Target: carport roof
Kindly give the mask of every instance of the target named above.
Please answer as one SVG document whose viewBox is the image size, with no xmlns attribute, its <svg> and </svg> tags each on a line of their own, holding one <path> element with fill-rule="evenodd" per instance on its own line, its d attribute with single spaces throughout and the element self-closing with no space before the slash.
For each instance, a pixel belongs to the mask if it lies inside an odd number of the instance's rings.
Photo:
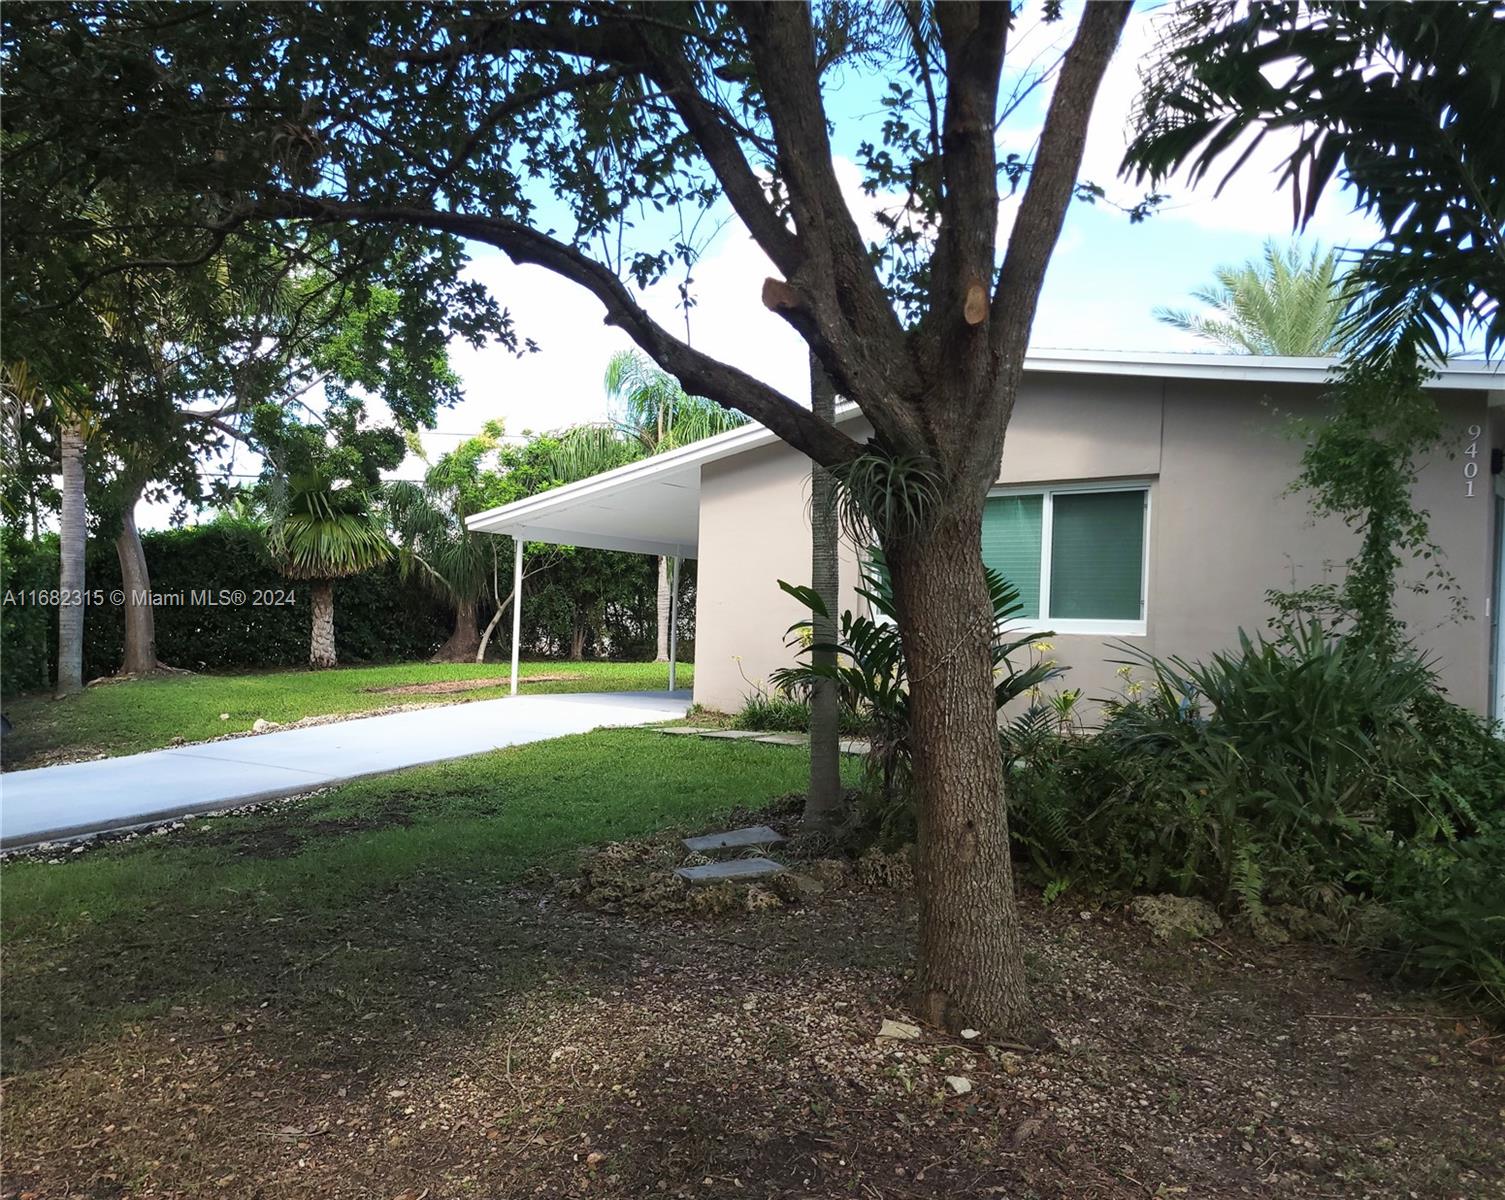
<svg viewBox="0 0 1505 1200">
<path fill-rule="evenodd" d="M 761 425 L 752 424 L 476 515 L 466 522 L 471 529 L 533 541 L 674 557 L 697 557 L 701 467 L 774 442 L 777 436 Z M 1055 350 L 1032 353 L 1025 362 L 1028 374 L 1058 373 L 1321 385 L 1336 360 L 1266 356 L 1195 354 L 1130 354 L 1095 351 Z M 1449 365 L 1428 386 L 1492 392 L 1491 402 L 1505 396 L 1505 376 L 1497 365 L 1470 362 Z M 856 417 L 856 406 L 846 405 L 837 419 Z"/>
<path fill-rule="evenodd" d="M 697 557 L 701 466 L 777 440 L 775 434 L 761 425 L 750 424 L 681 448 L 670 451 L 473 516 L 466 522 L 471 529 L 533 541 L 674 557 Z"/>
</svg>

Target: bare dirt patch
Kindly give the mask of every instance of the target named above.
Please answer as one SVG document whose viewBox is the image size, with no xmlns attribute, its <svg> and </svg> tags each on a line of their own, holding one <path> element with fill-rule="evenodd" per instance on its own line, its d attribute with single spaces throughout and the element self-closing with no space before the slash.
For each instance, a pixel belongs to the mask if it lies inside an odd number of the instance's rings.
<svg viewBox="0 0 1505 1200">
<path fill-rule="evenodd" d="M 691 1197 L 910 1198 L 1447 1197 L 1505 1197 L 1504 1085 L 1496 1037 L 1474 1020 L 1377 982 L 1357 958 L 1333 948 L 1222 940 L 1164 947 L 1119 909 L 1048 907 L 1027 896 L 1023 914 L 1035 994 L 1060 1049 L 1032 1055 L 977 1041 L 875 1039 L 884 1018 L 902 1019 L 914 915 L 909 893 L 834 881 L 815 903 L 687 922 L 683 914 L 620 916 L 579 909 L 541 871 L 524 885 L 461 905 L 416 889 L 393 899 L 370 945 L 334 939 L 321 953 L 285 963 L 261 927 L 232 953 L 268 956 L 259 1001 L 228 1008 L 204 998 L 76 1037 L 65 1053 L 27 1056 L 5 1088 L 6 1196 L 175 1197 Z"/>
<path fill-rule="evenodd" d="M 510 686 L 510 675 L 472 679 L 450 680 L 360 689 L 363 693 L 401 695 L 443 695 Z M 519 678 L 519 686 L 542 683 L 571 682 L 585 678 L 582 674 L 545 674 Z"/>
</svg>

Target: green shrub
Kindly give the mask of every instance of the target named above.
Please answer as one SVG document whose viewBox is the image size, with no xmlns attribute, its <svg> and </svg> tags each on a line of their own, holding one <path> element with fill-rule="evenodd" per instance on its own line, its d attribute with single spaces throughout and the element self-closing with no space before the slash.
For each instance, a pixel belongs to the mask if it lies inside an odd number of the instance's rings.
<svg viewBox="0 0 1505 1200">
<path fill-rule="evenodd" d="M 286 581 L 265 558 L 256 526 L 231 519 L 204 525 L 142 534 L 154 593 L 190 593 L 195 590 L 293 593 L 291 605 L 166 605 L 156 608 L 157 657 L 169 665 L 208 672 L 295 667 L 307 662 L 310 621 L 308 585 Z M 574 622 L 583 621 L 590 632 L 583 645 L 587 657 L 640 658 L 652 656 L 656 631 L 655 567 L 649 556 L 591 550 L 569 553 L 527 583 L 522 638 L 530 654 L 568 655 Z M 427 659 L 451 633 L 452 615 L 445 604 L 392 563 L 335 584 L 337 646 L 341 661 L 352 664 Z M 0 633 L 0 690 L 6 695 L 48 687 L 55 656 L 56 608 L 6 603 Z M 4 588 L 13 592 L 56 589 L 58 568 L 57 538 L 50 534 L 33 543 L 7 528 L 0 549 Z M 124 610 L 116 603 L 88 607 L 85 618 L 85 679 L 113 674 L 123 659 Z M 114 542 L 93 538 L 86 549 L 86 588 L 107 595 L 122 585 Z M 681 606 L 680 661 L 693 661 L 693 572 L 687 572 Z M 506 619 L 492 640 L 493 653 L 505 656 L 511 637 Z M 478 617 L 484 626 L 493 609 L 483 603 Z"/>
<path fill-rule="evenodd" d="M 749 695 L 739 713 L 734 716 L 732 726 L 739 729 L 808 733 L 810 725 L 810 705 L 807 698 L 795 698 L 781 692 L 770 693 L 760 690 Z M 860 714 L 844 704 L 839 711 L 839 728 L 843 735 L 864 736 L 869 728 Z"/>
<path fill-rule="evenodd" d="M 24 691 L 45 689 L 51 684 L 56 625 L 56 609 L 30 604 L 30 593 L 56 588 L 58 576 L 58 554 L 56 536 L 46 535 L 36 542 L 25 539 L 15 528 L 0 528 L 0 596 L 5 600 L 0 612 L 0 694 L 9 695 Z"/>
<path fill-rule="evenodd" d="M 1505 823 L 1497 823 L 1476 835 L 1442 846 L 1398 846 L 1379 889 L 1397 921 L 1393 934 L 1377 948 L 1394 959 L 1398 969 L 1420 976 L 1431 984 L 1499 1014 L 1505 1014 Z"/>
<path fill-rule="evenodd" d="M 154 593 L 191 593 L 196 589 L 292 594 L 293 604 L 169 605 L 156 608 L 158 658 L 171 665 L 202 672 L 291 667 L 307 663 L 310 622 L 310 587 L 283 578 L 263 555 L 258 531 L 249 524 L 227 521 L 202 526 L 145 533 L 143 543 Z M 403 581 L 395 562 L 335 584 L 337 646 L 341 660 L 352 664 L 427 658 L 449 634 L 449 615 L 443 603 L 426 594 L 414 581 Z M 87 679 L 116 672 L 123 657 L 124 611 L 112 604 L 88 611 L 85 634 L 85 670 Z M 86 568 L 88 588 L 108 591 L 121 586 L 119 566 L 113 543 L 100 540 L 90 543 Z"/>
<path fill-rule="evenodd" d="M 1126 677 L 1143 668 L 1149 680 L 1130 680 L 1097 736 L 1055 732 L 1050 713 L 1035 707 L 1002 730 L 1013 837 L 1041 880 L 1077 880 L 1103 887 L 1198 895 L 1266 930 L 1274 906 L 1294 906 L 1344 921 L 1360 903 L 1379 902 L 1396 918 L 1390 947 L 1406 965 L 1489 998 L 1501 996 L 1501 946 L 1505 941 L 1502 812 L 1505 807 L 1505 747 L 1484 722 L 1442 699 L 1424 661 L 1383 660 L 1311 624 L 1272 640 L 1241 638 L 1239 650 L 1197 664 L 1138 655 L 1120 670 Z"/>
</svg>

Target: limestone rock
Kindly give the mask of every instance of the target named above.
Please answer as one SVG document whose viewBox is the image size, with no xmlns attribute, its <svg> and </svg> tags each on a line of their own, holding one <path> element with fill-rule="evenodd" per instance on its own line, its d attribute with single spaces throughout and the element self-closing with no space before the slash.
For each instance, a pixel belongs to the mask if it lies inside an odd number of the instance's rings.
<svg viewBox="0 0 1505 1200">
<path fill-rule="evenodd" d="M 1188 942 L 1215 934 L 1222 929 L 1223 923 L 1215 909 L 1204 901 L 1194 898 L 1163 894 L 1156 896 L 1140 896 L 1131 901 L 1129 908 L 1132 916 L 1149 927 L 1156 940 L 1168 944 Z"/>
<path fill-rule="evenodd" d="M 829 889 L 839 887 L 847 881 L 851 868 L 846 861 L 836 858 L 823 858 L 808 864 L 804 869 L 805 874 Z"/>
<path fill-rule="evenodd" d="M 858 880 L 866 886 L 904 890 L 914 887 L 914 874 L 911 848 L 907 846 L 887 854 L 879 849 L 872 849 L 857 860 L 856 873 Z"/>
<path fill-rule="evenodd" d="M 742 904 L 739 888 L 729 883 L 723 883 L 698 888 L 691 891 L 688 901 L 688 906 L 692 911 L 702 915 L 719 916 L 737 910 Z"/>
<path fill-rule="evenodd" d="M 884 1019 L 876 1037 L 897 1040 L 915 1040 L 921 1037 L 921 1030 L 919 1026 L 913 1023 Z"/>
<path fill-rule="evenodd" d="M 759 886 L 754 885 L 747 888 L 743 897 L 743 906 L 749 912 L 756 912 L 765 910 L 782 908 L 784 904 L 783 899 L 773 891 Z"/>
<path fill-rule="evenodd" d="M 773 877 L 771 881 L 772 890 L 785 901 L 791 903 L 809 903 L 820 895 L 826 890 L 823 884 L 811 877 L 800 873 L 787 871 Z"/>
</svg>

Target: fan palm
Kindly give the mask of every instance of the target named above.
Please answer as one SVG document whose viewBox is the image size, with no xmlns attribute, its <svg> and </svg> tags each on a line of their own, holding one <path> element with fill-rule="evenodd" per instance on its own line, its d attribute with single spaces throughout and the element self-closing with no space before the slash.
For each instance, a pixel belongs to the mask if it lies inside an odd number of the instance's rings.
<svg viewBox="0 0 1505 1200">
<path fill-rule="evenodd" d="M 604 380 L 611 413 L 607 422 L 576 427 L 562 434 L 554 463 L 555 474 L 564 482 L 585 478 L 639 459 L 688 445 L 745 424 L 748 418 L 705 397 L 688 395 L 675 379 L 635 351 L 622 351 L 611 357 Z M 660 558 L 657 589 L 658 607 L 657 661 L 667 661 L 671 602 L 667 560 Z"/>
<path fill-rule="evenodd" d="M 1344 306 L 1343 290 L 1337 275 L 1337 253 L 1314 248 L 1305 254 L 1296 242 L 1283 249 L 1272 240 L 1266 243 L 1262 257 L 1236 266 L 1221 266 L 1214 273 L 1215 282 L 1195 290 L 1192 295 L 1212 310 L 1212 314 L 1157 308 L 1155 318 L 1234 353 L 1304 357 L 1321 357 L 1341 354 L 1347 343 L 1340 329 Z"/>
<path fill-rule="evenodd" d="M 337 666 L 334 619 L 333 580 L 362 573 L 386 561 L 394 551 L 371 507 L 368 491 L 356 486 L 337 486 L 317 472 L 293 476 L 272 489 L 265 542 L 277 569 L 286 577 L 311 583 L 312 620 L 309 663 L 314 669 Z"/>
</svg>

